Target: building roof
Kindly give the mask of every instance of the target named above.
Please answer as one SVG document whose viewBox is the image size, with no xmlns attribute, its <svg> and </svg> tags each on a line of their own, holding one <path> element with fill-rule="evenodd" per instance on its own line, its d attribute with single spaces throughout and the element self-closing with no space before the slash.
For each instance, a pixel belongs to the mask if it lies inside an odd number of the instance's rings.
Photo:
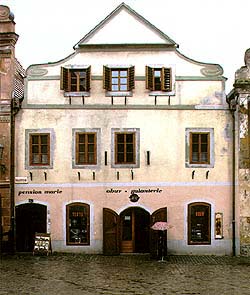
<svg viewBox="0 0 250 295">
<path fill-rule="evenodd" d="M 135 11 L 130 7 L 124 3 L 121 3 L 117 8 L 113 10 L 110 14 L 88 33 L 73 47 L 74 49 L 85 46 L 90 45 L 99 45 L 130 44 L 159 44 L 168 46 L 173 47 L 178 47 L 178 44 L 160 30 L 153 25 L 147 20 Z"/>
<path fill-rule="evenodd" d="M 21 99 L 23 98 L 24 94 L 24 83 L 25 71 L 18 60 L 15 57 L 15 69 L 14 86 L 14 98 Z"/>
</svg>

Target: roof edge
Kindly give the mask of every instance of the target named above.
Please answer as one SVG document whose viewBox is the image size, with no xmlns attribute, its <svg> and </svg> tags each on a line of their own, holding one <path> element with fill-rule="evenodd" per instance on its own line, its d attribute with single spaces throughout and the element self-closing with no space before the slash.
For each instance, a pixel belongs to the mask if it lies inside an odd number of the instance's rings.
<svg viewBox="0 0 250 295">
<path fill-rule="evenodd" d="M 179 47 L 179 45 L 173 40 L 159 29 L 152 24 L 146 19 L 141 15 L 134 10 L 129 6 L 123 2 L 118 6 L 108 15 L 98 24 L 91 30 L 81 39 L 73 46 L 74 51 L 78 46 L 79 48 L 80 43 L 81 43 L 86 40 L 93 34 L 101 28 L 102 28 L 105 23 L 114 16 L 118 14 L 121 9 L 124 8 L 131 14 L 134 15 L 134 16 L 152 29 L 156 31 L 157 31 L 158 34 L 176 47 Z"/>
</svg>

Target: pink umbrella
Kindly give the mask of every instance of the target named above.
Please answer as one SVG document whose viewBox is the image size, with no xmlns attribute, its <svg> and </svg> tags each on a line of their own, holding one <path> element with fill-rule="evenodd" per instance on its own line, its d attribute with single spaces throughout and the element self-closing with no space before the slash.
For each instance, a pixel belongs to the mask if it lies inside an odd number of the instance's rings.
<svg viewBox="0 0 250 295">
<path fill-rule="evenodd" d="M 156 222 L 150 227 L 154 230 L 164 231 L 170 229 L 172 227 L 169 223 L 161 221 L 157 222 Z"/>
</svg>

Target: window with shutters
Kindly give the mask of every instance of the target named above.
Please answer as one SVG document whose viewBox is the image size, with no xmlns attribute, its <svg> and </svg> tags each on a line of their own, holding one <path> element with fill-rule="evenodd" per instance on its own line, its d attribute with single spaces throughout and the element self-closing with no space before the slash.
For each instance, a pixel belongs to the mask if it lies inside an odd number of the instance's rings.
<svg viewBox="0 0 250 295">
<path fill-rule="evenodd" d="M 120 67 L 104 66 L 103 69 L 103 86 L 106 91 L 112 92 L 115 96 L 115 93 L 124 93 L 131 92 L 134 87 L 134 66 L 126 67 Z"/>
<path fill-rule="evenodd" d="M 112 167 L 131 168 L 139 168 L 139 150 L 140 130 L 137 128 L 128 128 L 124 129 L 114 128 L 111 130 L 112 134 Z"/>
<path fill-rule="evenodd" d="M 214 167 L 214 130 L 211 128 L 187 128 L 186 131 L 186 167 Z"/>
<path fill-rule="evenodd" d="M 146 89 L 148 89 L 151 91 L 156 91 L 171 92 L 173 89 L 172 85 L 172 70 L 171 68 L 163 67 L 154 67 L 146 66 Z"/>
<path fill-rule="evenodd" d="M 91 68 L 90 66 L 83 68 L 73 66 L 70 66 L 66 67 L 61 67 L 61 73 L 60 88 L 66 92 L 89 92 L 90 90 L 90 78 Z"/>
<path fill-rule="evenodd" d="M 72 203 L 66 206 L 66 241 L 67 245 L 74 245 L 78 246 L 83 245 L 89 245 L 90 243 L 90 207 L 88 204 L 80 203 Z"/>
<path fill-rule="evenodd" d="M 96 133 L 76 133 L 76 164 L 79 165 L 96 165 L 97 161 L 96 150 L 96 137 L 97 137 Z"/>
<path fill-rule="evenodd" d="M 32 166 L 44 166 L 49 165 L 50 161 L 50 136 L 49 134 L 45 134 L 41 133 L 43 134 L 30 134 L 30 138 L 29 145 L 30 150 L 29 154 L 30 156 L 29 161 L 29 165 Z"/>
</svg>

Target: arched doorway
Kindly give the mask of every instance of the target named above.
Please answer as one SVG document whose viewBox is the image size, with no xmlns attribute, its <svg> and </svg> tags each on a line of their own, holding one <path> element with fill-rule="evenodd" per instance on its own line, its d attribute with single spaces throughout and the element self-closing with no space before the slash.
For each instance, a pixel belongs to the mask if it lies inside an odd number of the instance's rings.
<svg viewBox="0 0 250 295">
<path fill-rule="evenodd" d="M 33 251 L 34 241 L 34 237 L 36 232 L 45 233 L 47 232 L 47 208 L 45 205 L 30 203 L 24 204 L 16 206 L 16 250 L 19 252 L 29 252 Z"/>
<path fill-rule="evenodd" d="M 139 207 L 131 207 L 121 212 L 120 217 L 120 222 L 121 244 L 121 253 L 149 253 L 150 251 L 149 245 L 150 219 L 150 214 L 145 210 Z"/>
</svg>

